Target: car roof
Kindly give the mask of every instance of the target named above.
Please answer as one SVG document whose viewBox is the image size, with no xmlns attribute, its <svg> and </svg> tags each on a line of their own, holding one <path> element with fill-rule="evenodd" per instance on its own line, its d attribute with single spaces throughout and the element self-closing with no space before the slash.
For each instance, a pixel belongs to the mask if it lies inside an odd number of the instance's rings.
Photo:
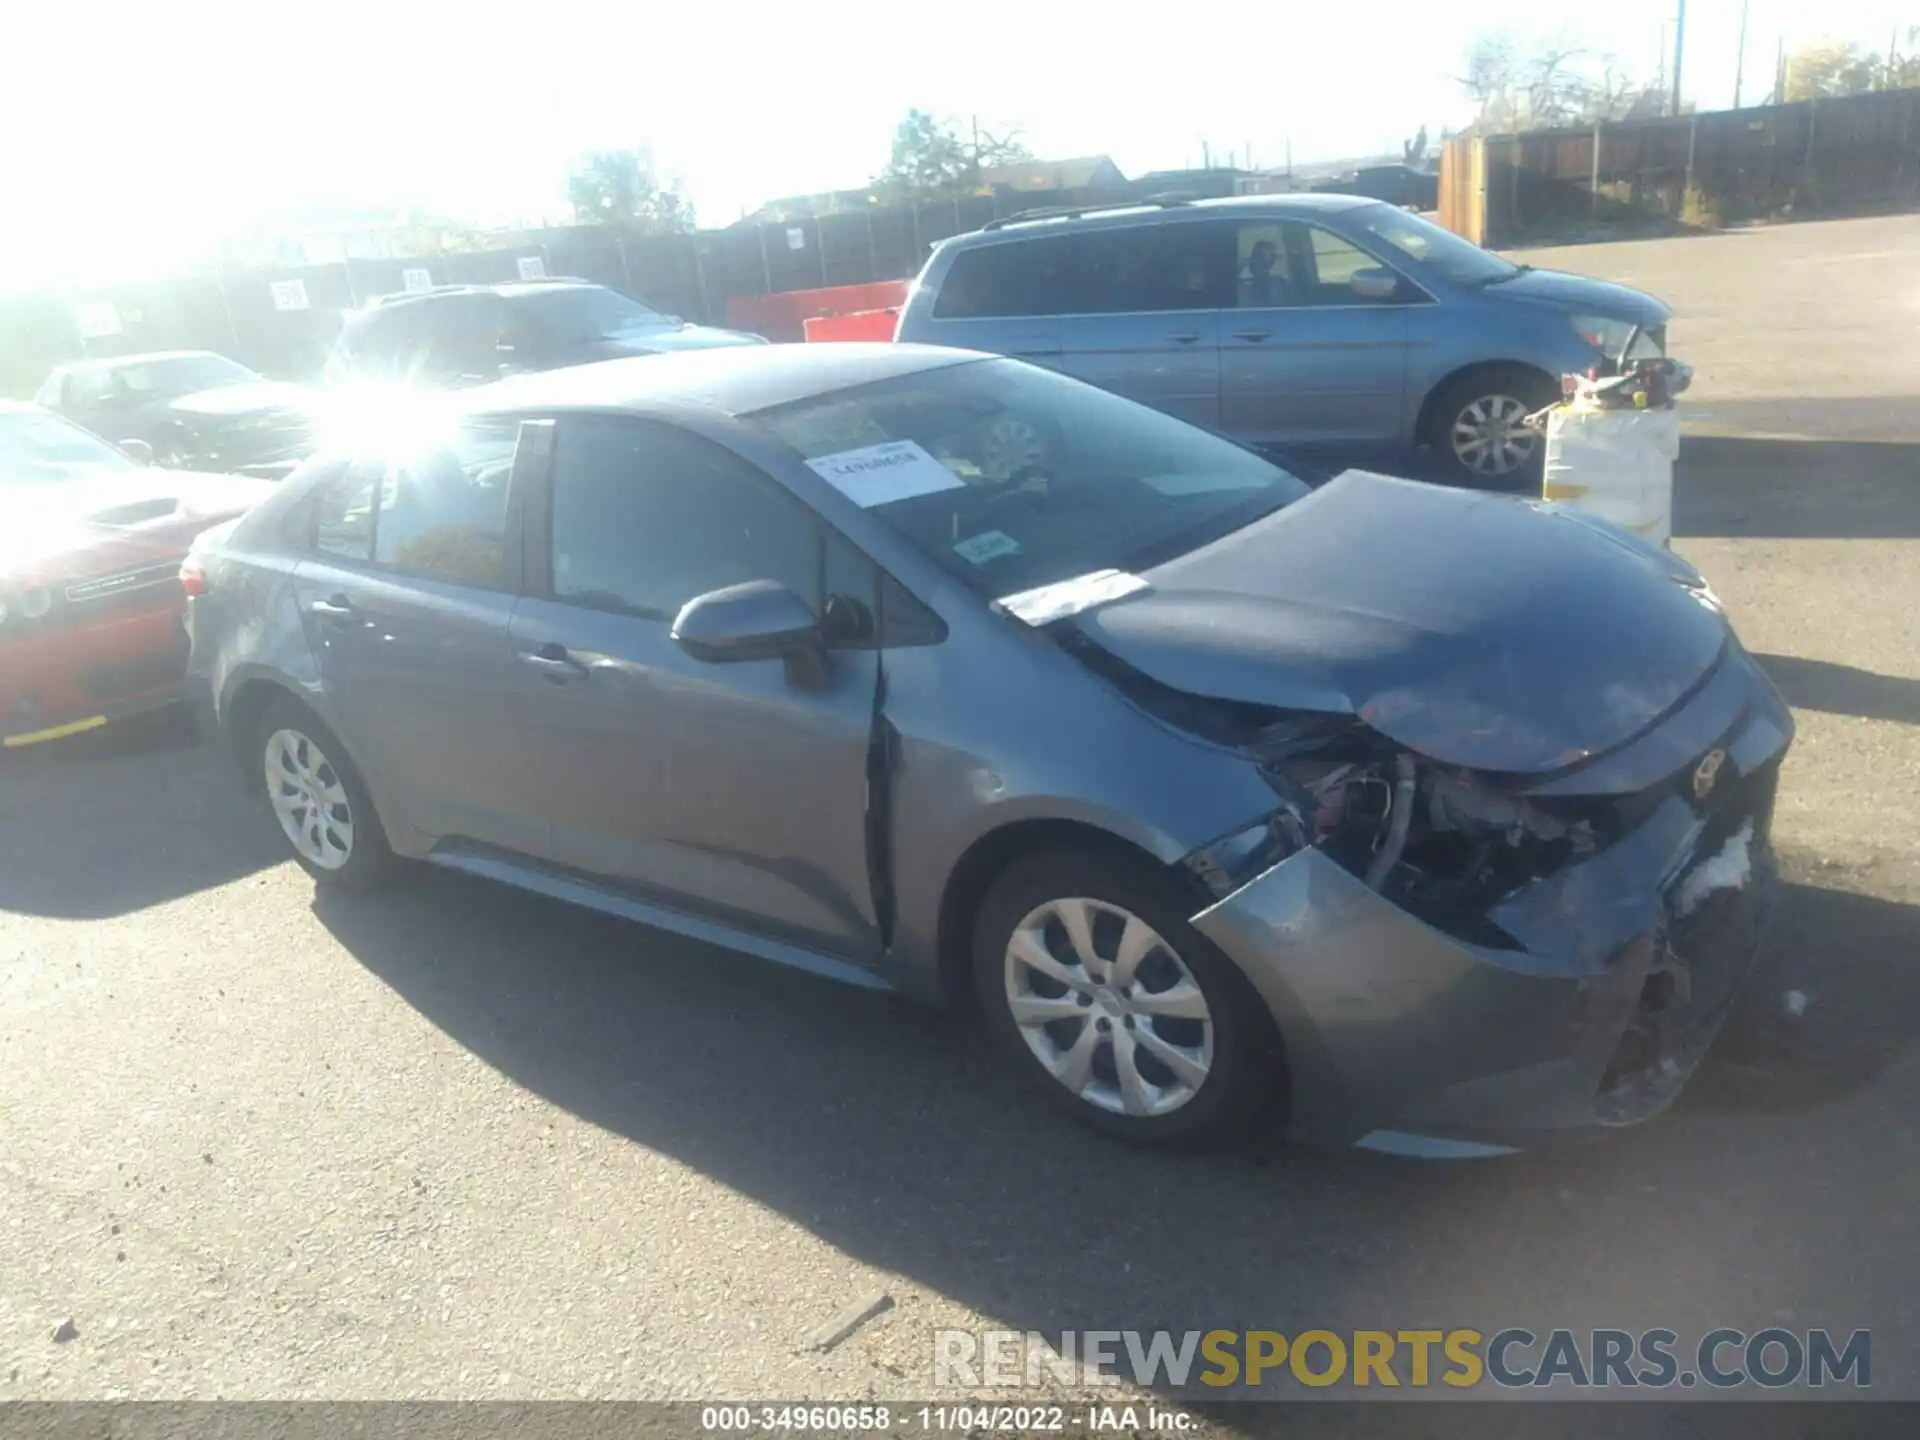
<svg viewBox="0 0 1920 1440">
<path fill-rule="evenodd" d="M 1384 203 L 1371 197 L 1319 192 L 1295 192 L 1286 194 L 1216 197 L 1207 199 L 1128 202 L 1111 205 L 1022 212 L 994 222 L 989 228 L 957 235 L 941 242 L 939 248 L 962 247 L 1057 229 L 1082 230 L 1131 227 L 1192 217 L 1259 219 L 1334 213 Z"/>
<path fill-rule="evenodd" d="M 541 410 L 646 410 L 657 404 L 695 404 L 735 417 L 891 378 L 991 358 L 977 352 L 911 344 L 851 343 L 744 345 L 619 359 L 516 376 L 463 393 L 463 409 L 476 414 Z"/>
<path fill-rule="evenodd" d="M 350 318 L 361 319 L 374 315 L 458 297 L 493 296 L 510 299 L 560 291 L 585 289 L 604 290 L 609 288 L 594 281 L 571 277 L 552 277 L 540 280 L 491 283 L 456 283 L 374 297 Z"/>
<path fill-rule="evenodd" d="M 108 357 L 102 357 L 66 362 L 54 367 L 54 373 L 63 374 L 92 369 L 111 369 L 123 366 L 187 359 L 228 358 L 210 350 L 169 350 Z"/>
</svg>

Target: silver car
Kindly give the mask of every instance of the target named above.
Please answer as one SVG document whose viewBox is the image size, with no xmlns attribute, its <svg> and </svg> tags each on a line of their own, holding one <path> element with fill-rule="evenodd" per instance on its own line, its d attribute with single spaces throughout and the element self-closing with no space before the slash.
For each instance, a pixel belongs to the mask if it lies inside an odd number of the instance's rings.
<svg viewBox="0 0 1920 1440">
<path fill-rule="evenodd" d="M 1538 436 L 1519 422 L 1560 395 L 1560 377 L 1607 359 L 1664 355 L 1669 307 L 1628 287 L 1511 263 L 1400 207 L 1350 196 L 1301 194 L 1032 214 L 947 240 L 929 258 L 897 322 L 897 340 L 999 352 L 1043 364 L 1256 445 L 1400 459 L 1425 445 L 1448 478 L 1477 483 L 1519 476 L 1538 461 Z"/>
<path fill-rule="evenodd" d="M 1792 721 L 1693 567 L 1607 526 L 1551 506 L 1350 472 L 1316 490 L 1238 445 L 1083 383 L 1007 359 L 899 344 L 728 349 L 548 372 L 473 391 L 350 454 L 323 457 L 189 557 L 193 670 L 214 726 L 317 883 L 346 890 L 386 879 L 396 855 L 493 878 L 863 986 L 979 1007 L 1010 1061 L 1068 1110 L 1133 1140 L 1169 1141 L 1232 1130 L 1278 1106 L 1300 1136 L 1426 1154 L 1486 1154 L 1556 1131 L 1638 1121 L 1668 1104 L 1710 1040 L 1754 954 L 1769 887 L 1768 824 Z"/>
</svg>

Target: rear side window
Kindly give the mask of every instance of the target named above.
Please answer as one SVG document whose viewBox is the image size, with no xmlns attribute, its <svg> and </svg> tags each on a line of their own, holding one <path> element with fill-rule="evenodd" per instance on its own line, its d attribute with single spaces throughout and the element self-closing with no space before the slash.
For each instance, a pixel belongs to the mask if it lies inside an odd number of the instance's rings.
<svg viewBox="0 0 1920 1440">
<path fill-rule="evenodd" d="M 1092 231 L 1078 237 L 1071 314 L 1116 314 L 1217 309 L 1230 304 L 1235 264 L 1233 232 L 1229 224 L 1184 222 Z"/>
<path fill-rule="evenodd" d="M 385 467 L 375 462 L 359 462 L 347 468 L 340 476 L 320 487 L 314 501 L 313 548 L 320 554 L 343 560 L 364 563 L 371 559 L 380 480 Z"/>
<path fill-rule="evenodd" d="M 1069 283 L 1073 268 L 1073 236 L 1047 236 L 978 246 L 958 253 L 940 287 L 933 312 L 936 319 L 1043 317 L 1066 313 L 1069 307 Z"/>
<path fill-rule="evenodd" d="M 518 432 L 517 421 L 497 421 L 465 425 L 449 443 L 389 463 L 384 474 L 373 559 L 381 567 L 421 578 L 496 589 L 504 584 L 504 552 L 508 490 Z"/>
<path fill-rule="evenodd" d="M 508 491 L 517 440 L 516 420 L 471 422 L 442 443 L 396 457 L 364 456 L 351 463 L 338 478 L 320 486 L 313 503 L 313 548 L 319 554 L 352 563 L 369 563 L 408 576 L 485 588 L 503 587 Z"/>
</svg>

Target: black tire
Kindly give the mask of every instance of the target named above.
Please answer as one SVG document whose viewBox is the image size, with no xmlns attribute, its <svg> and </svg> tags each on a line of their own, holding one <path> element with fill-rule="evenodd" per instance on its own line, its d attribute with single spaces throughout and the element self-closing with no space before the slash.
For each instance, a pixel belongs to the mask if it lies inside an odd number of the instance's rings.
<svg viewBox="0 0 1920 1440">
<path fill-rule="evenodd" d="M 1539 481 L 1544 453 L 1544 438 L 1534 434 L 1526 459 L 1510 469 L 1478 469 L 1461 456 L 1455 445 L 1455 430 L 1474 406 L 1487 407 L 1487 402 L 1511 402 L 1524 414 L 1531 414 L 1560 398 L 1556 384 L 1539 372 L 1516 366 L 1497 366 L 1472 371 L 1448 381 L 1435 396 L 1423 438 L 1430 447 L 1441 478 L 1455 485 L 1494 489 L 1518 489 Z"/>
<path fill-rule="evenodd" d="M 991 885 L 976 916 L 972 960 L 977 999 L 995 1045 L 1057 1108 L 1096 1128 L 1135 1144 L 1168 1146 L 1207 1143 L 1244 1136 L 1258 1118 L 1276 1116 L 1284 1109 L 1284 1072 L 1277 1033 L 1264 1004 L 1238 967 L 1186 922 L 1195 900 L 1150 862 L 1121 854 L 1060 850 L 1033 853 L 1014 862 Z M 1212 1027 L 1212 1054 L 1205 1078 L 1178 1107 L 1161 1114 L 1123 1114 L 1070 1091 L 1044 1064 L 1013 1014 L 1009 991 L 1007 951 L 1016 930 L 1038 907 L 1072 897 L 1121 907 L 1151 926 L 1203 995 Z M 1117 918 L 1102 921 L 1095 948 L 1111 960 Z M 1076 1020 L 1065 1018 L 1041 1027 L 1051 1045 Z M 1166 1021 L 1128 1015 L 1112 1024 L 1166 1026 Z M 1108 1072 L 1118 1065 L 1111 1038 L 1103 1038 Z M 1163 965 L 1167 957 L 1154 955 L 1139 966 L 1144 984 L 1150 966 Z M 1108 1089 L 1110 1102 L 1120 1089 L 1117 1079 Z M 1136 1061 L 1136 1074 L 1150 1061 Z"/>
<path fill-rule="evenodd" d="M 304 737 L 312 749 L 306 753 L 319 757 L 313 762 L 319 774 L 335 776 L 346 796 L 351 840 L 344 863 L 334 866 L 322 864 L 288 840 L 295 860 L 322 889 L 342 892 L 369 891 L 390 880 L 398 867 L 364 781 L 339 739 L 310 709 L 288 696 L 267 702 L 254 726 L 250 749 L 253 765 L 267 787 L 266 800 L 280 822 L 268 758 L 269 748 L 282 733 Z"/>
</svg>

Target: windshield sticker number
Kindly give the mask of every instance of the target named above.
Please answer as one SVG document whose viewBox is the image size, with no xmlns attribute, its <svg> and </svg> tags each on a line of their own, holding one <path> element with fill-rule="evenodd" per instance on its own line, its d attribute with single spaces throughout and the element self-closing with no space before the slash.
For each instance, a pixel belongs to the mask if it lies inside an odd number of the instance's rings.
<svg viewBox="0 0 1920 1440">
<path fill-rule="evenodd" d="M 1020 553 L 1020 546 L 1013 538 L 1000 531 L 994 530 L 971 537 L 952 546 L 955 553 L 972 564 L 978 566 L 1001 557 Z"/>
<path fill-rule="evenodd" d="M 886 442 L 808 460 L 812 469 L 863 509 L 962 487 L 966 483 L 916 443 L 910 440 Z"/>
</svg>

